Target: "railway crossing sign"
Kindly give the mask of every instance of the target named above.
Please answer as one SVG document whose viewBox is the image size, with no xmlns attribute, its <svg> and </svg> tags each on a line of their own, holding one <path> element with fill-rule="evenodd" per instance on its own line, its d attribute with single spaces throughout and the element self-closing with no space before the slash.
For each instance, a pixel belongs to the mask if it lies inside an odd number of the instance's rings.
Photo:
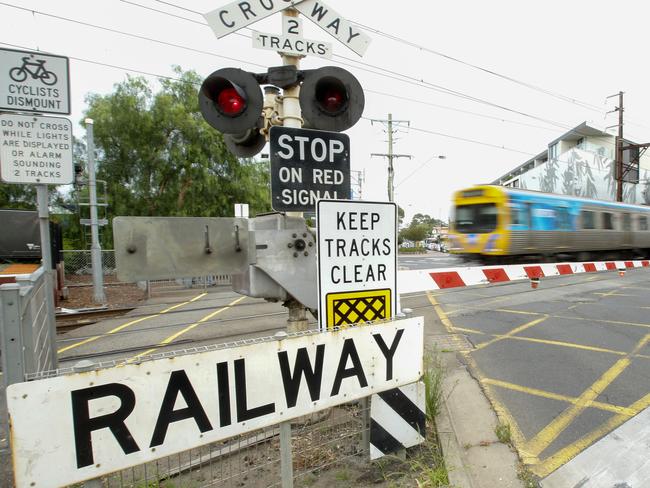
<svg viewBox="0 0 650 488">
<path fill-rule="evenodd" d="M 320 200 L 317 204 L 319 319 L 321 330 L 350 324 L 392 318 L 397 312 L 397 235 L 397 205 L 391 202 L 377 202 L 329 200 Z"/>
<path fill-rule="evenodd" d="M 277 211 L 314 211 L 318 199 L 346 199 L 350 197 L 350 147 L 349 136 L 337 132 L 281 127 L 275 126 L 270 129 L 272 208 Z"/>
<path fill-rule="evenodd" d="M 1 48 L 0 53 L 0 64 L 3 68 L 0 72 L 0 111 L 8 111 L 59 114 L 70 114 L 69 59 L 63 56 Z"/>
<path fill-rule="evenodd" d="M 274 34 L 264 33 L 253 31 L 252 35 L 253 45 L 254 48 L 264 49 L 276 51 L 280 53 L 295 56 L 299 56 L 312 55 L 325 58 L 332 58 L 332 47 L 331 43 L 305 39 L 302 36 L 302 20 L 299 18 L 287 17 L 283 17 L 283 35 L 279 36 Z"/>
<path fill-rule="evenodd" d="M 259 0 L 255 1 L 236 1 L 207 13 L 204 17 L 218 39 L 283 10 L 293 7 L 329 34 L 360 56 L 363 56 L 371 40 L 369 36 L 322 1 L 314 0 Z M 327 43 L 323 43 L 302 39 L 302 34 L 300 26 L 296 26 L 288 30 L 285 22 L 284 36 L 276 36 L 269 34 L 253 33 L 253 41 L 254 47 L 274 50 L 292 55 L 313 55 L 325 57 L 331 57 L 331 46 Z M 317 52 L 310 52 L 309 45 Z"/>
</svg>

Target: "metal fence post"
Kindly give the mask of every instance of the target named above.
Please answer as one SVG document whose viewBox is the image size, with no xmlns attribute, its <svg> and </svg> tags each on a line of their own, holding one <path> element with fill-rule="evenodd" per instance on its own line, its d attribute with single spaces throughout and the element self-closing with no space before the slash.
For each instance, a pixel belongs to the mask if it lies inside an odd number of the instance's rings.
<svg viewBox="0 0 650 488">
<path fill-rule="evenodd" d="M 21 325 L 21 315 L 20 286 L 17 284 L 5 284 L 0 286 L 0 309 L 2 321 L 0 329 L 0 337 L 2 349 L 2 362 L 4 382 L 5 386 L 16 383 L 23 382 L 25 377 L 25 366 L 23 356 L 23 345 Z"/>
<path fill-rule="evenodd" d="M 56 310 L 54 296 L 55 291 L 54 282 L 55 276 L 51 273 L 45 273 L 44 277 L 45 281 L 45 291 L 47 303 L 46 302 L 47 309 L 46 313 L 47 319 L 47 325 L 46 325 L 49 336 L 49 341 L 48 346 L 50 350 L 50 359 L 49 363 L 45 368 L 54 370 L 58 368 L 57 344 L 56 337 Z"/>
<path fill-rule="evenodd" d="M 360 448 L 363 453 L 370 453 L 370 421 L 371 423 L 370 414 L 370 398 L 369 396 L 360 400 L 361 414 L 362 429 L 361 434 L 361 444 Z"/>
<path fill-rule="evenodd" d="M 282 488 L 293 488 L 293 461 L 292 454 L 291 421 L 280 423 L 280 449 L 281 471 L 281 478 Z M 275 333 L 274 337 L 279 341 L 281 341 L 287 338 L 287 333 L 283 331 Z"/>
</svg>

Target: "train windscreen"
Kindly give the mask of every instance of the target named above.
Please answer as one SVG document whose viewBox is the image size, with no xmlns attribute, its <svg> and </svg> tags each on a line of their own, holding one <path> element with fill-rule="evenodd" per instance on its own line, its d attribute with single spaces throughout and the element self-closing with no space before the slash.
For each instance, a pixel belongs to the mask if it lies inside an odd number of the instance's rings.
<svg viewBox="0 0 650 488">
<path fill-rule="evenodd" d="M 488 233 L 494 231 L 497 226 L 497 222 L 498 210 L 495 204 L 475 204 L 471 205 L 460 205 L 455 208 L 455 226 L 457 231 L 463 233 Z"/>
</svg>

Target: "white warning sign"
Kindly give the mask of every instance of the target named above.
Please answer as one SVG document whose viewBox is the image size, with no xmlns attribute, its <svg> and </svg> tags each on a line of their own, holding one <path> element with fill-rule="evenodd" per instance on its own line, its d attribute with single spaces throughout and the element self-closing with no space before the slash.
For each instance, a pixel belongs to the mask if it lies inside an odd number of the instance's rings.
<svg viewBox="0 0 650 488">
<path fill-rule="evenodd" d="M 68 119 L 56 117 L 49 117 L 13 114 L 0 114 L 0 178 L 4 183 L 39 184 L 70 184 L 73 180 L 72 125 Z"/>
<path fill-rule="evenodd" d="M 396 228 L 397 208 L 394 203 L 339 200 L 319 200 L 317 207 L 319 304 L 319 322 L 322 329 L 357 323 L 392 318 L 397 312 L 396 279 L 397 275 Z"/>
</svg>

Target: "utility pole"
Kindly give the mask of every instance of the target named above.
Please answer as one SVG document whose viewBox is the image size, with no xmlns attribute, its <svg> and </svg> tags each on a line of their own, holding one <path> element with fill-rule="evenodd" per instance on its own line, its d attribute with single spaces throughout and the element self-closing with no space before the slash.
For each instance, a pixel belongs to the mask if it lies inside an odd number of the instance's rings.
<svg viewBox="0 0 650 488">
<path fill-rule="evenodd" d="M 618 125 L 609 127 L 618 127 L 618 134 L 615 141 L 616 150 L 615 157 L 616 202 L 623 202 L 623 185 L 626 174 L 635 163 L 632 159 L 635 150 L 637 150 L 636 155 L 636 164 L 639 164 L 640 158 L 650 146 L 650 143 L 641 144 L 625 143 L 623 134 L 624 120 L 624 109 L 623 98 L 624 92 L 620 92 L 607 98 L 618 97 L 618 106 L 612 111 L 607 113 L 618 112 Z M 628 167 L 626 168 L 624 164 L 624 151 L 628 151 L 629 157 Z"/>
<path fill-rule="evenodd" d="M 387 125 L 388 139 L 388 153 L 384 154 L 378 153 L 371 153 L 372 156 L 384 157 L 388 159 L 388 177 L 387 188 L 389 201 L 394 203 L 394 170 L 393 159 L 396 158 L 405 157 L 411 159 L 412 155 L 400 154 L 393 154 L 393 134 L 397 131 L 393 129 L 393 124 L 394 122 L 398 124 L 403 123 L 409 124 L 409 121 L 401 120 L 392 120 L 392 114 L 388 113 L 388 120 L 372 119 L 371 122 L 385 123 Z"/>
<path fill-rule="evenodd" d="M 617 108 L 619 118 L 618 123 L 618 135 L 616 139 L 616 171 L 617 187 L 616 202 L 623 202 L 623 115 L 624 111 L 623 102 L 623 93 L 621 90 L 618 95 L 619 99 L 619 104 Z"/>
<path fill-rule="evenodd" d="M 101 251 L 101 247 L 99 241 L 99 227 L 97 207 L 97 198 L 94 147 L 93 120 L 87 117 L 85 120 L 87 135 L 87 150 L 88 164 L 89 186 L 91 238 L 91 254 L 93 285 L 93 299 L 95 303 L 102 304 L 106 303 L 106 298 L 103 287 L 103 271 Z"/>
</svg>

